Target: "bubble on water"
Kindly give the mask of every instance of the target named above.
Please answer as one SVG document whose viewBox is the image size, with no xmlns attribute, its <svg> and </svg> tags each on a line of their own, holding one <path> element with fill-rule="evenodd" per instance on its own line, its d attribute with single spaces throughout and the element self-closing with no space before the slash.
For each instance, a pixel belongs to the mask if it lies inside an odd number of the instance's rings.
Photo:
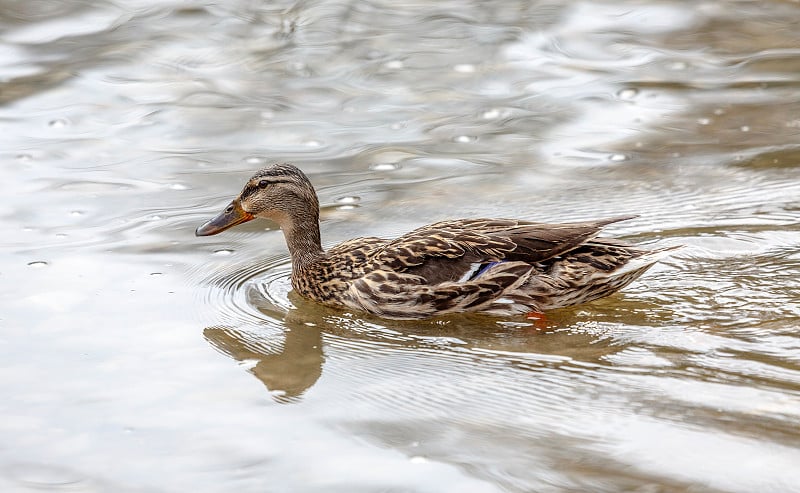
<svg viewBox="0 0 800 493">
<path fill-rule="evenodd" d="M 390 129 L 395 130 L 400 130 L 406 127 L 407 126 L 405 122 L 398 122 L 390 125 Z"/>
<path fill-rule="evenodd" d="M 145 218 L 148 221 L 159 221 L 164 219 L 164 217 L 160 215 L 156 214 L 152 214 L 154 215 L 150 215 Z"/>
<path fill-rule="evenodd" d="M 713 113 L 718 116 L 725 114 L 725 110 L 721 108 L 717 108 L 715 109 L 714 109 Z"/>
<path fill-rule="evenodd" d="M 617 94 L 618 98 L 626 100 L 630 100 L 635 98 L 639 93 L 638 89 L 632 88 L 621 89 Z"/>
<path fill-rule="evenodd" d="M 615 162 L 620 162 L 627 161 L 630 157 L 625 154 L 620 153 L 616 153 L 609 156 L 609 160 Z"/>
<path fill-rule="evenodd" d="M 361 200 L 359 196 L 345 196 L 334 199 L 336 200 L 334 201 L 340 204 L 355 204 L 359 202 Z"/>
<path fill-rule="evenodd" d="M 668 65 L 669 69 L 673 70 L 678 71 L 686 70 L 688 68 L 688 64 L 686 62 L 682 61 L 676 61 L 674 62 L 673 62 Z"/>
<path fill-rule="evenodd" d="M 79 217 L 84 215 L 85 213 L 84 211 L 78 210 L 74 210 L 70 212 L 70 216 L 75 217 Z"/>
<path fill-rule="evenodd" d="M 472 64 L 458 64 L 453 67 L 454 72 L 455 71 L 461 73 L 473 73 L 476 71 L 476 67 Z"/>
<path fill-rule="evenodd" d="M 473 142 L 477 140 L 477 137 L 469 135 L 461 135 L 457 136 L 452 139 L 454 142 L 461 143 L 469 143 Z"/>
<path fill-rule="evenodd" d="M 391 171 L 399 169 L 399 164 L 395 163 L 374 163 L 369 166 L 370 170 L 383 171 Z"/>
<path fill-rule="evenodd" d="M 187 190 L 190 188 L 189 187 L 183 184 L 177 183 L 173 183 L 175 184 L 170 184 L 169 187 L 172 190 L 179 190 L 177 191 L 183 190 Z"/>
<path fill-rule="evenodd" d="M 697 121 L 698 124 L 703 125 L 709 125 L 711 122 L 712 121 L 708 118 L 699 118 Z"/>
<path fill-rule="evenodd" d="M 400 60 L 392 60 L 385 63 L 384 66 L 389 69 L 401 69 L 404 67 L 404 63 Z"/>
<path fill-rule="evenodd" d="M 360 201 L 360 197 L 356 196 L 346 196 L 335 199 L 337 200 L 334 201 L 338 204 L 337 208 L 341 210 L 348 210 L 357 208 Z"/>
<path fill-rule="evenodd" d="M 750 131 L 750 127 L 746 125 L 744 125 L 740 127 L 740 130 L 743 132 L 748 132 Z"/>
<path fill-rule="evenodd" d="M 267 158 L 263 156 L 256 155 L 252 155 L 244 158 L 244 162 L 247 164 L 252 165 L 263 165 L 267 163 Z"/>
<path fill-rule="evenodd" d="M 311 139 L 304 141 L 303 144 L 308 147 L 317 148 L 322 146 L 323 142 L 319 140 Z"/>
<path fill-rule="evenodd" d="M 422 456 L 413 456 L 409 458 L 409 461 L 414 464 L 423 464 L 428 462 L 428 459 Z"/>
<path fill-rule="evenodd" d="M 21 162 L 28 162 L 32 160 L 33 160 L 33 156 L 30 154 L 25 153 L 21 153 L 16 156 L 17 160 Z"/>
<path fill-rule="evenodd" d="M 483 112 L 482 117 L 485 119 L 495 119 L 501 116 L 501 112 L 499 109 L 493 108 Z"/>
<path fill-rule="evenodd" d="M 52 128 L 62 128 L 66 127 L 70 124 L 68 120 L 64 118 L 58 118 L 53 120 L 52 120 L 47 124 Z"/>
<path fill-rule="evenodd" d="M 26 264 L 30 267 L 35 268 L 43 268 L 48 266 L 49 264 L 45 261 L 33 261 Z"/>
<path fill-rule="evenodd" d="M 36 231 L 36 229 L 32 227 L 23 227 L 22 230 L 24 232 L 32 232 Z"/>
<path fill-rule="evenodd" d="M 212 255 L 219 256 L 229 256 L 233 254 L 235 250 L 227 249 L 220 249 L 212 252 Z"/>
</svg>

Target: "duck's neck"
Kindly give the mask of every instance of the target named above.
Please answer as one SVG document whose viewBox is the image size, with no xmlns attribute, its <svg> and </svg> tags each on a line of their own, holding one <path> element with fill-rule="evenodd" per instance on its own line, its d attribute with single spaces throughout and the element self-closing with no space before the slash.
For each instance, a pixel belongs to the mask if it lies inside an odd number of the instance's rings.
<svg viewBox="0 0 800 493">
<path fill-rule="evenodd" d="M 324 254 L 321 244 L 319 224 L 318 216 L 309 215 L 307 216 L 295 217 L 282 226 L 284 233 L 288 249 L 291 257 L 293 274 L 312 269 L 317 262 Z"/>
</svg>

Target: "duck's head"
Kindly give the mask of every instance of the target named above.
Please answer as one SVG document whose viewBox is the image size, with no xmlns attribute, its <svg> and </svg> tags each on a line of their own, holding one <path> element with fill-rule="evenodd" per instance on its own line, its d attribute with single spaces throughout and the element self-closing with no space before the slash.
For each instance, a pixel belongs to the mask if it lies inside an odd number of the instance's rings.
<svg viewBox="0 0 800 493">
<path fill-rule="evenodd" d="M 310 223 L 317 227 L 319 215 L 319 203 L 312 184 L 301 170 L 291 164 L 276 164 L 260 170 L 249 179 L 240 194 L 217 216 L 197 228 L 196 236 L 214 235 L 234 226 L 258 218 L 269 219 L 276 222 L 285 230 L 293 230 L 300 223 Z"/>
</svg>

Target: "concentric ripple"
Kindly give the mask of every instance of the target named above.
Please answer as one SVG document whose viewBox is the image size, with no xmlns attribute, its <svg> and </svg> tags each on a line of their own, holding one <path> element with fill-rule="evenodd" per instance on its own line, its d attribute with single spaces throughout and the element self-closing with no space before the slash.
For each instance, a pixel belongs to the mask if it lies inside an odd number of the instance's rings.
<svg viewBox="0 0 800 493">
<path fill-rule="evenodd" d="M 205 307 L 213 307 L 216 318 L 226 325 L 236 326 L 242 324 L 251 325 L 255 321 L 266 321 L 278 324 L 294 306 L 288 298 L 288 294 L 291 289 L 290 273 L 291 267 L 288 257 L 276 257 L 263 261 L 236 263 L 213 271 L 200 283 L 208 287 L 202 293 L 202 302 Z"/>
</svg>

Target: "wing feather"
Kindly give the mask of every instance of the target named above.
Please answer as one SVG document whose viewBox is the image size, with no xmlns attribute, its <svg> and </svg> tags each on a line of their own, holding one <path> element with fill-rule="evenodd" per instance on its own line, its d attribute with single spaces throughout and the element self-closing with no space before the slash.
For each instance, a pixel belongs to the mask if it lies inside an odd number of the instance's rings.
<svg viewBox="0 0 800 493">
<path fill-rule="evenodd" d="M 388 242 L 374 251 L 374 260 L 381 268 L 398 272 L 405 272 L 422 277 L 432 284 L 463 279 L 478 264 L 504 261 L 541 262 L 569 251 L 595 237 L 604 225 L 631 218 L 628 216 L 582 223 L 548 224 L 506 219 L 476 219 L 445 221 L 425 226 Z"/>
</svg>

